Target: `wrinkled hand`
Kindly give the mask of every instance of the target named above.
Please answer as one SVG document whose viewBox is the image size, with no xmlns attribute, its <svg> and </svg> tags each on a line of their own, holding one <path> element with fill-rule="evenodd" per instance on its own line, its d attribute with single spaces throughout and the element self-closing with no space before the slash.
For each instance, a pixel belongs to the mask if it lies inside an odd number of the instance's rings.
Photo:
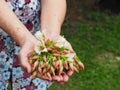
<svg viewBox="0 0 120 90">
<path fill-rule="evenodd" d="M 34 50 L 35 45 L 37 41 L 34 37 L 27 37 L 29 38 L 24 40 L 24 44 L 22 46 L 18 56 L 20 61 L 20 64 L 23 69 L 23 70 L 27 70 L 28 73 L 32 72 L 31 71 L 31 66 L 29 62 L 29 59 L 30 55 Z"/>
<path fill-rule="evenodd" d="M 45 76 L 41 76 L 39 73 L 38 76 L 39 77 L 46 80 L 52 81 L 56 81 L 61 84 L 62 84 L 68 81 L 69 77 L 73 74 L 74 70 L 73 72 L 71 69 L 69 70 L 65 73 L 62 75 L 56 75 L 52 77 L 52 79 Z M 69 49 L 74 52 L 70 43 L 66 40 L 65 43 L 64 47 Z M 56 40 L 58 39 L 56 39 L 57 37 L 54 37 L 55 38 L 50 38 L 50 41 L 51 40 L 55 41 Z M 58 37 L 59 40 L 59 37 L 62 37 L 60 36 L 58 36 Z M 49 39 L 47 36 L 46 38 Z"/>
</svg>

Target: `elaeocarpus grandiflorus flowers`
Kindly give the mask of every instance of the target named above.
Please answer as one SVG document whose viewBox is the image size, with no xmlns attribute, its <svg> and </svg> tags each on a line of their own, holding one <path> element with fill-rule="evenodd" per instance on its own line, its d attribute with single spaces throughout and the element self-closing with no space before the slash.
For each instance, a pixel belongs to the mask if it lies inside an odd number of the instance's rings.
<svg viewBox="0 0 120 90">
<path fill-rule="evenodd" d="M 38 40 L 38 44 L 37 42 L 34 50 L 34 51 L 31 56 L 29 61 L 32 67 L 32 78 L 37 77 L 38 73 L 41 76 L 45 76 L 49 78 L 49 80 L 52 80 L 52 76 L 53 77 L 54 77 L 53 79 L 58 78 L 56 77 L 62 75 L 67 82 L 68 78 L 65 78 L 67 73 L 69 75 L 72 73 L 68 72 L 71 70 L 77 72 L 79 72 L 80 69 L 84 69 L 84 65 L 83 64 L 79 59 L 75 53 L 76 52 L 71 51 L 70 49 L 65 47 L 66 41 L 66 39 L 65 38 L 61 36 L 57 41 L 46 40 L 45 36 L 44 34 L 46 33 L 41 33 L 39 30 L 35 35 L 35 36 Z"/>
</svg>

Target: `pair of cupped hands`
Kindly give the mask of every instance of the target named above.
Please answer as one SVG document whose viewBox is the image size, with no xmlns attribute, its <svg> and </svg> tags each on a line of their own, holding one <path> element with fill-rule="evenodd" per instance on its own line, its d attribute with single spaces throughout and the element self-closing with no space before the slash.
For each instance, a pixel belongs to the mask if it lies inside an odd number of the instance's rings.
<svg viewBox="0 0 120 90">
<path fill-rule="evenodd" d="M 18 56 L 19 58 L 20 64 L 23 70 L 28 72 L 30 75 L 32 68 L 29 62 L 29 58 L 31 54 L 34 50 L 34 48 L 36 44 L 38 41 L 32 34 L 31 36 L 29 36 L 24 39 L 24 43 L 22 44 L 21 49 Z M 63 84 L 63 83 L 68 81 L 69 77 L 73 74 L 73 71 L 71 70 L 69 70 L 67 74 L 66 72 L 66 76 L 67 80 L 63 78 L 65 77 L 63 76 L 56 76 L 57 78 L 52 77 L 52 81 L 56 81 L 61 84 Z M 59 39 L 61 36 L 59 35 L 54 36 L 52 35 L 53 36 L 46 35 L 45 38 L 48 39 L 55 41 Z M 65 44 L 66 42 L 66 46 L 64 47 L 66 47 L 73 51 L 71 44 L 66 40 Z M 49 80 L 49 78 L 45 76 L 39 76 L 38 74 L 38 77 L 45 80 Z"/>
</svg>

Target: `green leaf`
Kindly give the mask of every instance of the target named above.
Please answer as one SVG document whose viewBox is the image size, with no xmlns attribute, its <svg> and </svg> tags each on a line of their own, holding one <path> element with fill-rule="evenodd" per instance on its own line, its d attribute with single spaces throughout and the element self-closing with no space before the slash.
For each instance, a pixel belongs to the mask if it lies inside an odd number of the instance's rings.
<svg viewBox="0 0 120 90">
<path fill-rule="evenodd" d="M 53 40 L 52 42 L 51 40 L 50 43 L 45 46 L 48 48 L 49 48 L 53 46 L 54 44 Z"/>
</svg>

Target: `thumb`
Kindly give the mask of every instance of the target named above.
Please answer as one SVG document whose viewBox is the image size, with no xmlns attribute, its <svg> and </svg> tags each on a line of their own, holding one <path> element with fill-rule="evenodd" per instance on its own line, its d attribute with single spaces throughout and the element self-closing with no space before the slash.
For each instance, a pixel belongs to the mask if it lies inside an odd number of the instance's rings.
<svg viewBox="0 0 120 90">
<path fill-rule="evenodd" d="M 22 67 L 26 69 L 29 74 L 31 71 L 31 67 L 28 61 L 27 60 L 23 62 L 25 63 L 20 65 L 22 66 Z"/>
<path fill-rule="evenodd" d="M 28 61 L 28 57 L 27 57 L 20 55 L 19 54 L 20 64 L 23 70 L 27 70 L 28 73 L 32 72 L 31 71 L 31 66 Z"/>
</svg>

